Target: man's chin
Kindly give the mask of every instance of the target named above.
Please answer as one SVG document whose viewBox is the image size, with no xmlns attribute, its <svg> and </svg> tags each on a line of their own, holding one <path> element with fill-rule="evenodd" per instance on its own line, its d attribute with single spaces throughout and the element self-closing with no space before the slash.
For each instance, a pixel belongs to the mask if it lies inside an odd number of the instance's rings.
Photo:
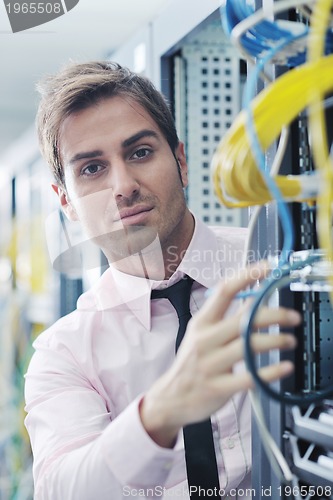
<svg viewBox="0 0 333 500">
<path fill-rule="evenodd" d="M 116 261 L 136 254 L 148 252 L 151 245 L 153 244 L 157 237 L 157 231 L 155 227 L 135 225 L 137 226 L 129 226 L 101 235 L 93 237 L 94 243 L 98 245 L 108 257 L 110 262 L 116 262 Z"/>
</svg>

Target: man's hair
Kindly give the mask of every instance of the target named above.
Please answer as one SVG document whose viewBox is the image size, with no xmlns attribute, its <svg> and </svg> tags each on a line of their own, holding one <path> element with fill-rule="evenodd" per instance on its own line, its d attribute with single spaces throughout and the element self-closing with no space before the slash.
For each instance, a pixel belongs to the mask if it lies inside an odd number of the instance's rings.
<svg viewBox="0 0 333 500">
<path fill-rule="evenodd" d="M 95 61 L 87 63 L 71 63 L 64 67 L 57 75 L 47 77 L 36 86 L 42 97 L 41 98 L 36 118 L 39 141 L 42 155 L 49 165 L 58 184 L 65 187 L 64 171 L 60 156 L 59 139 L 60 128 L 63 122 L 69 115 L 87 108 L 106 98 L 117 96 L 130 98 L 145 109 L 157 124 L 174 154 L 179 141 L 171 112 L 163 96 L 147 78 L 138 75 L 116 63 L 105 61 Z"/>
</svg>

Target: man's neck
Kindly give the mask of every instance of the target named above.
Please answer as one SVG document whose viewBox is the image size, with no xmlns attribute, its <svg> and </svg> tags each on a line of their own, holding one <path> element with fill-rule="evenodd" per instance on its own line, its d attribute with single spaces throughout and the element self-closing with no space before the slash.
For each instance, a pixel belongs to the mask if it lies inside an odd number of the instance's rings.
<svg viewBox="0 0 333 500">
<path fill-rule="evenodd" d="M 162 245 L 158 237 L 147 247 L 135 254 L 127 256 L 126 258 L 110 263 L 118 270 L 131 275 L 159 281 L 168 279 L 174 274 L 182 260 L 191 241 L 194 231 L 194 227 L 195 223 L 192 215 L 189 211 L 186 215 L 187 222 L 183 227 L 187 228 L 183 231 L 182 238 L 175 239 L 171 238 Z"/>
</svg>

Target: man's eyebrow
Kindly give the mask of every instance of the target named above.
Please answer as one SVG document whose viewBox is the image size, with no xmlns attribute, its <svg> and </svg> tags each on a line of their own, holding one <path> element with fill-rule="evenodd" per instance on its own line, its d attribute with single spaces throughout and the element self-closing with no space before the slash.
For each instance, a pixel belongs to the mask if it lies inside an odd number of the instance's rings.
<svg viewBox="0 0 333 500">
<path fill-rule="evenodd" d="M 143 138 L 148 137 L 158 138 L 159 136 L 155 131 L 147 129 L 145 129 L 135 134 L 122 142 L 122 148 L 126 148 L 130 146 Z"/>
<path fill-rule="evenodd" d="M 145 129 L 130 137 L 122 142 L 122 148 L 126 148 L 130 146 L 143 138 L 147 137 L 151 137 L 158 138 L 159 136 L 154 130 Z M 69 164 L 73 164 L 83 159 L 92 159 L 98 157 L 103 156 L 103 150 L 95 150 L 93 151 L 81 152 L 76 154 L 70 159 Z"/>
<path fill-rule="evenodd" d="M 72 157 L 69 161 L 69 164 L 72 164 L 80 160 L 85 159 L 89 159 L 98 157 L 103 155 L 103 152 L 100 150 L 93 150 L 95 151 L 83 152 L 78 153 Z"/>
</svg>

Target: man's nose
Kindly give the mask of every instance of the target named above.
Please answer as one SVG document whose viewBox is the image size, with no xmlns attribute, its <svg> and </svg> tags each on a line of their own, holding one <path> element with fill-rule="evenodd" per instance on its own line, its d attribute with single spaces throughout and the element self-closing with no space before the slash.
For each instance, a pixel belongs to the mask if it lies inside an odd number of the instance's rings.
<svg viewBox="0 0 333 500">
<path fill-rule="evenodd" d="M 114 164 L 111 170 L 110 175 L 110 186 L 112 189 L 115 200 L 118 201 L 123 198 L 130 198 L 140 190 L 140 186 L 138 181 L 134 175 L 133 169 L 124 162 L 117 162 L 117 164 Z"/>
</svg>

